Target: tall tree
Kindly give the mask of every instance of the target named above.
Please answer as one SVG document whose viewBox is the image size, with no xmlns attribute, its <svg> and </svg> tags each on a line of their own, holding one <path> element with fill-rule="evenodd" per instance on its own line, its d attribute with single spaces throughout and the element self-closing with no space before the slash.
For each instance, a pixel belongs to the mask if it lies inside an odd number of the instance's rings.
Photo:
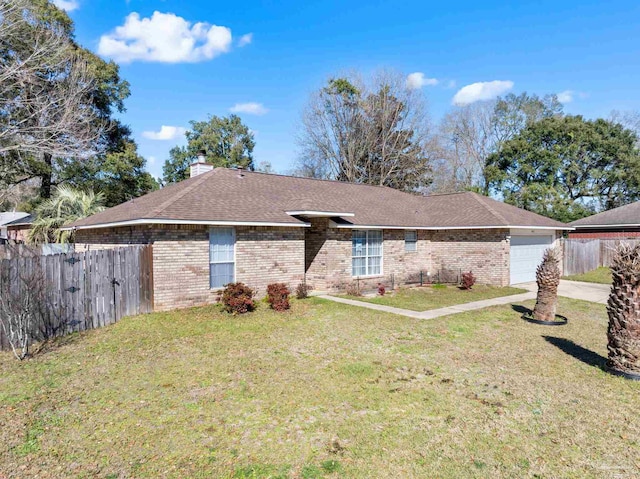
<svg viewBox="0 0 640 479">
<path fill-rule="evenodd" d="M 0 141 L 0 153 L 3 157 L 5 180 L 16 181 L 34 158 L 50 163 L 53 155 L 86 154 L 98 137 L 102 125 L 97 124 L 95 111 L 83 108 L 95 84 L 88 72 L 88 66 L 75 51 L 70 34 L 70 22 L 65 21 L 65 15 L 52 15 L 57 9 L 47 3 L 24 0 L 0 0 Z"/>
<path fill-rule="evenodd" d="M 489 156 L 485 172 L 491 190 L 503 196 L 506 202 L 562 221 L 571 221 L 588 215 L 598 210 L 614 208 L 640 199 L 640 153 L 636 145 L 637 135 L 619 124 L 600 119 L 586 120 L 579 116 L 545 118 L 527 126 L 516 136 L 503 144 L 499 151 Z"/>
<path fill-rule="evenodd" d="M 230 115 L 226 117 L 211 116 L 207 121 L 190 121 L 191 129 L 185 133 L 188 142 L 186 147 L 175 147 L 170 150 L 170 157 L 163 166 L 163 182 L 168 183 L 177 182 L 189 177 L 189 165 L 195 161 L 200 151 L 204 151 L 207 162 L 218 167 L 240 167 L 250 170 L 254 170 L 253 157 L 253 150 L 255 146 L 254 134 L 241 120 L 237 115 Z"/>
<path fill-rule="evenodd" d="M 136 143 L 129 139 L 124 139 L 118 147 L 99 156 L 93 157 L 83 162 L 73 161 L 60 161 L 57 165 L 58 174 L 56 184 L 67 184 L 75 188 L 92 190 L 101 192 L 104 196 L 104 203 L 106 207 L 114 206 L 143 195 L 158 188 L 158 184 L 151 174 L 145 171 L 146 159 L 138 154 Z"/>
<path fill-rule="evenodd" d="M 486 194 L 489 190 L 484 174 L 484 167 L 488 156 L 500 150 L 502 144 L 516 135 L 528 125 L 542 119 L 562 114 L 562 106 L 558 101 L 556 95 L 547 95 L 541 98 L 525 92 L 519 95 L 509 94 L 494 101 L 484 101 L 456 107 L 442 119 L 437 137 L 436 149 L 439 169 L 434 189 L 445 192 L 476 189 Z"/>
<path fill-rule="evenodd" d="M 366 84 L 354 75 L 329 80 L 328 84 L 312 96 L 302 118 L 302 133 L 299 139 L 301 153 L 298 164 L 298 173 L 347 181 L 390 186 L 395 188 L 412 191 L 428 185 L 431 178 L 431 160 L 427 153 L 426 145 L 429 139 L 429 124 L 424 103 L 418 92 L 407 88 L 404 77 L 389 72 L 382 72 L 377 74 Z"/>
<path fill-rule="evenodd" d="M 0 130 L 0 169 L 3 173 L 0 188 L 6 188 L 37 178 L 40 183 L 40 197 L 50 197 L 52 187 L 56 184 L 56 162 L 62 159 L 69 161 L 84 161 L 94 155 L 103 154 L 120 141 L 122 134 L 128 130 L 112 118 L 112 114 L 124 111 L 123 101 L 129 94 L 129 83 L 120 79 L 117 64 L 105 61 L 76 43 L 73 34 L 73 24 L 66 13 L 45 0 L 0 0 Z"/>
</svg>

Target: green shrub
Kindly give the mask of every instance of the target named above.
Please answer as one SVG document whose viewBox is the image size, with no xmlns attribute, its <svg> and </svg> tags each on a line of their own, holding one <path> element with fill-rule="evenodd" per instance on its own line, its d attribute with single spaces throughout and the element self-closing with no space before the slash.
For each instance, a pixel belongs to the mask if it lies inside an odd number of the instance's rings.
<svg viewBox="0 0 640 479">
<path fill-rule="evenodd" d="M 225 288 L 222 294 L 221 301 L 224 306 L 224 310 L 233 314 L 242 314 L 255 310 L 255 304 L 253 299 L 254 291 L 243 283 L 239 282 L 237 283 L 229 283 Z"/>
</svg>

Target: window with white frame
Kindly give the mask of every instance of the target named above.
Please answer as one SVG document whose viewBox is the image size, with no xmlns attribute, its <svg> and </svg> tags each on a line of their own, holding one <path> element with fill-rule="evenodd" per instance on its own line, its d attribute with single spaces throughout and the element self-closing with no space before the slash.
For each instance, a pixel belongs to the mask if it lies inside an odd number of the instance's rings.
<svg viewBox="0 0 640 479">
<path fill-rule="evenodd" d="M 210 288 L 222 288 L 227 284 L 235 281 L 235 232 L 234 228 L 211 228 L 209 233 L 210 269 Z"/>
<path fill-rule="evenodd" d="M 383 236 L 381 230 L 353 230 L 352 235 L 352 276 L 356 277 L 362 276 L 382 275 L 382 250 Z"/>
<path fill-rule="evenodd" d="M 405 252 L 413 252 L 417 251 L 417 230 L 405 230 Z"/>
</svg>

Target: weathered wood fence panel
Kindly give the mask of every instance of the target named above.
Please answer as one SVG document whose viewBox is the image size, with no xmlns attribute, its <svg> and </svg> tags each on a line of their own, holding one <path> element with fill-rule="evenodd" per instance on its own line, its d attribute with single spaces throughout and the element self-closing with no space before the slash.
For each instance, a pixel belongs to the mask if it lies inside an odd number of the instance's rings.
<svg viewBox="0 0 640 479">
<path fill-rule="evenodd" d="M 42 276 L 46 285 L 46 304 L 51 311 L 54 324 L 46 325 L 51 330 L 56 331 L 55 335 L 96 328 L 111 324 L 126 316 L 152 312 L 153 306 L 152 245 L 131 246 L 74 253 L 49 255 L 14 255 L 9 259 L 0 259 L 0 291 L 9 286 L 13 292 L 25 293 L 20 289 L 26 287 L 21 277 L 37 274 Z M 0 349 L 8 349 L 7 339 L 0 327 Z"/>
<path fill-rule="evenodd" d="M 614 239 L 564 239 L 564 275 L 582 274 L 603 266 L 611 266 L 614 254 L 617 246 L 624 242 L 633 245 L 639 244 L 640 240 Z"/>
<path fill-rule="evenodd" d="M 581 274 L 595 269 L 599 266 L 600 248 L 599 239 L 586 241 L 578 240 L 564 240 L 564 275 L 568 275 Z"/>
</svg>

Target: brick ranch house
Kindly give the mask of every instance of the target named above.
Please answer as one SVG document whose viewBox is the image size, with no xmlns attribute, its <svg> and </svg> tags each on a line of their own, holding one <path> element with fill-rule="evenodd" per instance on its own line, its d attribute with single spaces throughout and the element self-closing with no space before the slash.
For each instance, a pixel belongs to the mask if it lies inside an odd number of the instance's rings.
<svg viewBox="0 0 640 479">
<path fill-rule="evenodd" d="M 582 239 L 640 239 L 640 202 L 636 202 L 616 208 L 575 221 L 569 224 L 576 230 L 569 233 L 569 238 Z"/>
<path fill-rule="evenodd" d="M 373 287 L 380 282 L 388 283 L 392 273 L 397 284 L 419 271 L 434 272 L 442 268 L 473 272 L 481 283 L 501 286 L 535 279 L 535 270 L 543 251 L 559 239 L 566 225 L 471 192 L 443 195 L 419 196 L 384 187 L 277 175 L 222 168 L 197 163 L 192 166 L 192 177 L 76 222 L 70 226 L 75 232 L 76 249 L 113 247 L 128 244 L 153 244 L 154 309 L 164 310 L 213 302 L 222 285 L 235 281 L 245 282 L 263 296 L 269 283 L 284 282 L 294 287 L 305 279 L 316 291 L 340 291 L 357 278 L 364 287 Z"/>
</svg>

